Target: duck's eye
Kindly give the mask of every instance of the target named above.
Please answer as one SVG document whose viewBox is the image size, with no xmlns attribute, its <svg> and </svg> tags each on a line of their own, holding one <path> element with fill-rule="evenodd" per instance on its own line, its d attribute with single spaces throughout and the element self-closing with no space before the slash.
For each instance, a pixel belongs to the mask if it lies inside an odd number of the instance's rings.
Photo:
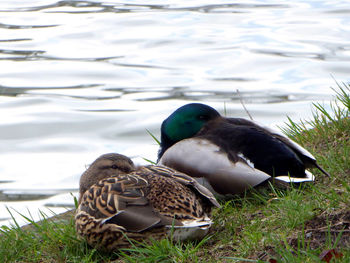
<svg viewBox="0 0 350 263">
<path fill-rule="evenodd" d="M 119 170 L 126 173 L 130 172 L 131 168 L 130 170 L 130 167 L 121 166 L 117 168 L 119 169 Z"/>
<path fill-rule="evenodd" d="M 200 120 L 207 120 L 208 118 L 208 116 L 204 115 L 199 115 L 198 118 Z"/>
<path fill-rule="evenodd" d="M 118 166 L 114 164 L 114 165 L 111 166 L 112 169 L 118 169 Z"/>
</svg>

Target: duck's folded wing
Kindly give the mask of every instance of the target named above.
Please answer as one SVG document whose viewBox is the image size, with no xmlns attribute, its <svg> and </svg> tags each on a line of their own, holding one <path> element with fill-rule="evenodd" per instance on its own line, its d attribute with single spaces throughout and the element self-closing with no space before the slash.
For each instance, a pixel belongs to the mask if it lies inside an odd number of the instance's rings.
<svg viewBox="0 0 350 263">
<path fill-rule="evenodd" d="M 245 119 L 239 118 L 227 118 L 228 121 L 233 124 L 237 125 L 248 126 L 252 126 L 266 131 L 270 134 L 284 143 L 294 150 L 303 160 L 308 160 L 311 162 L 315 162 L 316 160 L 314 156 L 308 151 L 300 145 L 289 138 L 277 129 L 274 129 L 256 121 L 250 121 Z"/>
<path fill-rule="evenodd" d="M 170 167 L 194 177 L 201 178 L 205 178 L 216 192 L 220 194 L 236 194 L 244 192 L 247 189 L 255 186 L 269 179 L 269 175 L 248 165 L 247 162 L 241 159 L 236 162 L 232 162 L 228 157 L 226 153 L 221 150 L 218 146 L 202 138 L 189 138 L 181 141 L 175 144 L 165 152 L 159 162 L 161 164 Z"/>
<path fill-rule="evenodd" d="M 78 209 L 78 213 L 81 211 L 88 214 L 103 224 L 115 224 L 125 229 L 125 231 L 132 232 L 140 232 L 156 226 L 168 223 L 167 220 L 153 210 L 153 208 L 149 203 L 145 196 L 145 190 L 149 183 L 144 179 L 135 175 L 129 174 L 127 175 L 121 175 L 102 180 L 97 184 L 93 185 L 83 196 L 82 201 Z"/>
<path fill-rule="evenodd" d="M 121 226 L 128 232 L 141 232 L 148 229 L 158 226 L 167 225 L 171 225 L 171 222 L 169 221 L 164 222 L 164 218 L 157 213 L 154 212 L 152 208 L 148 205 L 144 206 L 130 206 L 125 209 L 118 212 L 118 213 L 104 221 L 105 223 L 114 224 Z"/>
<path fill-rule="evenodd" d="M 326 171 L 320 166 L 318 164 L 315 157 L 308 151 L 303 147 L 294 141 L 289 138 L 284 134 L 278 130 L 267 126 L 262 124 L 255 121 L 251 121 L 239 118 L 228 118 L 229 122 L 234 124 L 237 125 L 243 125 L 252 126 L 256 127 L 261 128 L 270 134 L 274 137 L 282 142 L 293 150 L 304 163 L 306 167 L 310 168 L 311 167 L 315 167 L 319 169 L 325 175 L 330 177 L 329 173 Z M 308 179 L 312 181 L 313 180 L 310 175 L 306 175 Z"/>
<path fill-rule="evenodd" d="M 308 151 L 300 145 L 292 140 L 286 136 L 281 132 L 276 130 L 269 127 L 264 126 L 265 129 L 278 139 L 287 145 L 294 150 L 304 163 L 306 167 L 310 168 L 311 167 L 315 167 L 321 171 L 324 174 L 330 178 L 330 174 L 321 167 L 317 162 L 315 157 Z M 307 178 L 308 178 L 312 181 L 314 180 L 310 175 L 306 174 Z"/>
</svg>

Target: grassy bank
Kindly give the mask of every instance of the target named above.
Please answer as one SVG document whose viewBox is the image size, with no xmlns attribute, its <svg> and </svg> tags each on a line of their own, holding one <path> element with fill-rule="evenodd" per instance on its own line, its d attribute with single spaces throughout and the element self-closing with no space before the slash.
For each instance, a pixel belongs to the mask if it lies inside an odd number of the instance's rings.
<svg viewBox="0 0 350 263">
<path fill-rule="evenodd" d="M 148 245 L 135 247 L 131 250 L 113 254 L 105 254 L 88 247 L 86 243 L 76 238 L 72 216 L 57 220 L 43 220 L 40 224 L 27 220 L 33 224 L 29 229 L 16 226 L 12 228 L 2 227 L 0 231 L 0 262 L 166 262 L 327 262 L 328 258 L 332 262 L 350 262 L 350 117 L 350 86 L 342 85 L 336 89 L 338 95 L 336 103 L 332 104 L 332 112 L 327 112 L 323 106 L 318 104 L 314 105 L 314 120 L 297 124 L 291 120 L 285 129 L 286 133 L 316 156 L 320 165 L 330 173 L 332 177 L 326 177 L 315 169 L 312 171 L 316 177 L 315 183 L 281 190 L 271 187 L 263 188 L 229 200 L 220 200 L 223 208 L 213 211 L 215 223 L 209 236 L 199 243 L 191 242 L 183 244 L 174 244 L 167 239 Z"/>
</svg>

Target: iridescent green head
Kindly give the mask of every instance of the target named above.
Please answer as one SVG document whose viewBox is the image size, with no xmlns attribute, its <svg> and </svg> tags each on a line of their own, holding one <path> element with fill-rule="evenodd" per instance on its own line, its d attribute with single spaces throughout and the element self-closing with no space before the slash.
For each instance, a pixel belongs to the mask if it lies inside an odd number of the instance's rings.
<svg viewBox="0 0 350 263">
<path fill-rule="evenodd" d="M 190 103 L 192 104 L 187 104 L 181 107 L 171 114 L 168 118 L 163 121 L 161 128 L 161 146 L 160 150 L 158 154 L 159 159 L 167 149 L 177 142 L 184 139 L 192 137 L 197 134 L 206 123 L 211 120 L 221 115 L 213 108 L 207 105 L 198 103 Z"/>
</svg>

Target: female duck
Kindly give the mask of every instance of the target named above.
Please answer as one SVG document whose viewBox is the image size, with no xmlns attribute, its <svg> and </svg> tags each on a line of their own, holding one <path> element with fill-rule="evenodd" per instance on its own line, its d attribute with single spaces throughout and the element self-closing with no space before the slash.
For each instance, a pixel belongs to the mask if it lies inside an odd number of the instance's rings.
<svg viewBox="0 0 350 263">
<path fill-rule="evenodd" d="M 224 118 L 212 107 L 198 103 L 191 103 L 181 107 L 164 120 L 161 127 L 161 142 L 158 157 L 159 164 L 168 166 L 194 177 L 213 191 L 222 194 L 236 194 L 270 179 L 278 180 L 286 182 L 300 182 L 313 180 L 313 175 L 304 169 L 308 167 L 316 167 L 328 175 L 316 162 L 315 158 L 305 149 L 282 134 L 269 128 L 261 126 L 249 120 L 238 118 Z"/>
<path fill-rule="evenodd" d="M 129 239 L 139 241 L 150 238 L 161 239 L 173 231 L 172 236 L 175 240 L 202 238 L 207 232 L 211 224 L 208 214 L 213 206 L 220 206 L 210 191 L 188 176 L 169 168 L 154 165 L 136 168 L 131 160 L 123 155 L 115 154 L 105 154 L 98 158 L 81 177 L 79 205 L 75 215 L 77 233 L 86 239 L 90 245 L 99 249 L 110 251 L 130 246 Z"/>
</svg>

